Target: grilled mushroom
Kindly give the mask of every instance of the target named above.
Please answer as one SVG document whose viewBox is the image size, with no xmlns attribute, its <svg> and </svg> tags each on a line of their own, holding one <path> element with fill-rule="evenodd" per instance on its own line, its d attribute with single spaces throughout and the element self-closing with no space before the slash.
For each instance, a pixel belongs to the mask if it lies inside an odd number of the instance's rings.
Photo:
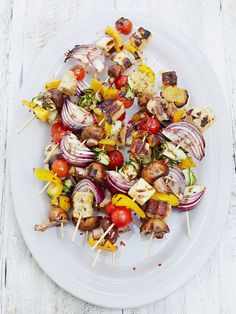
<svg viewBox="0 0 236 314">
<path fill-rule="evenodd" d="M 167 194 L 172 193 L 172 191 L 165 181 L 163 177 L 161 177 L 157 179 L 153 184 L 153 185 L 157 192 Z"/>
<path fill-rule="evenodd" d="M 99 182 L 103 182 L 105 178 L 106 172 L 104 167 L 101 163 L 97 162 L 94 162 L 90 164 L 87 169 L 87 175 L 91 177 L 95 180 Z"/>
<path fill-rule="evenodd" d="M 98 141 L 105 137 L 105 131 L 103 127 L 98 125 L 91 125 L 84 128 L 81 134 L 81 138 L 84 140 L 85 139 L 94 139 Z"/>
<path fill-rule="evenodd" d="M 150 234 L 154 233 L 154 237 L 160 239 L 162 239 L 167 232 L 168 234 L 170 230 L 169 229 L 168 225 L 162 220 L 158 218 L 151 218 L 145 221 L 144 221 L 140 228 L 140 231 L 141 235 Z"/>
<path fill-rule="evenodd" d="M 165 202 L 150 199 L 147 204 L 146 211 L 147 216 L 151 218 L 159 218 L 163 220 L 166 220 L 170 214 L 171 212 L 171 205 Z"/>
<path fill-rule="evenodd" d="M 97 216 L 92 216 L 90 217 L 82 218 L 80 223 L 79 225 L 79 229 L 83 231 L 91 231 L 99 226 L 101 219 L 101 217 Z M 76 226 L 78 219 L 79 218 L 73 217 L 72 216 L 72 221 L 75 226 Z"/>
<path fill-rule="evenodd" d="M 62 222 L 65 225 L 69 223 L 70 221 L 69 217 L 66 211 L 59 207 L 52 207 L 50 211 L 49 218 L 49 220 L 44 223 L 36 225 L 34 229 L 37 231 L 44 231 L 52 227 L 61 225 Z"/>
<path fill-rule="evenodd" d="M 168 165 L 160 161 L 153 161 L 145 166 L 142 171 L 141 173 L 141 177 L 149 183 L 152 184 L 160 177 L 168 175 L 169 171 L 169 169 Z"/>
<path fill-rule="evenodd" d="M 169 118 L 166 113 L 164 109 L 165 100 L 160 97 L 154 97 L 149 100 L 147 104 L 147 108 L 149 112 L 157 117 L 160 122 L 164 121 L 169 120 Z"/>
</svg>

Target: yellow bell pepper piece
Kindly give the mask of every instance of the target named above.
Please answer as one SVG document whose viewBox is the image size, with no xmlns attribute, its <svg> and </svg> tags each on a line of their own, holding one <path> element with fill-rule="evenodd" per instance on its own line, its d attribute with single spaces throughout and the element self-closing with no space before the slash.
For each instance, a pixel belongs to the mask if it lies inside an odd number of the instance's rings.
<svg viewBox="0 0 236 314">
<path fill-rule="evenodd" d="M 116 98 L 116 95 L 117 97 L 119 91 L 117 89 L 105 86 L 103 86 L 103 91 L 102 89 L 101 93 L 104 99 L 111 99 Z"/>
<path fill-rule="evenodd" d="M 107 122 L 105 124 L 105 128 L 106 136 L 110 136 L 112 127 L 112 125 Z"/>
<path fill-rule="evenodd" d="M 47 91 L 51 89 L 58 88 L 59 84 L 60 86 L 61 80 L 54 80 L 49 82 L 48 82 L 44 84 L 44 87 Z"/>
<path fill-rule="evenodd" d="M 145 218 L 146 216 L 145 212 L 130 198 L 128 196 L 121 194 L 117 194 L 112 197 L 112 204 L 116 205 L 117 206 L 123 206 L 127 207 L 131 209 L 138 215 L 142 218 Z"/>
<path fill-rule="evenodd" d="M 116 141 L 115 140 L 107 139 L 103 139 L 99 141 L 99 144 L 106 145 L 115 146 L 116 145 Z"/>
<path fill-rule="evenodd" d="M 105 33 L 113 38 L 115 42 L 115 50 L 118 52 L 120 52 L 123 45 L 123 40 L 118 31 L 117 31 L 111 27 L 109 26 L 107 26 L 105 30 Z"/>
<path fill-rule="evenodd" d="M 180 166 L 180 167 L 182 170 L 190 168 L 194 168 L 196 167 L 196 163 L 193 161 L 191 157 L 187 157 L 187 158 L 181 161 Z"/>
<path fill-rule="evenodd" d="M 61 208 L 66 211 L 69 211 L 72 207 L 70 200 L 70 198 L 66 196 L 62 195 L 61 195 L 57 198 L 55 198 L 51 199 L 51 205 L 55 206 L 59 206 Z"/>
<path fill-rule="evenodd" d="M 114 252 L 118 250 L 118 247 L 112 244 L 109 240 L 105 240 L 105 242 L 103 239 L 102 244 L 101 243 L 97 245 L 97 248 L 103 250 L 110 252 Z M 91 237 L 89 237 L 87 241 L 87 242 L 90 246 L 94 246 L 95 245 L 97 241 L 95 240 Z"/>
<path fill-rule="evenodd" d="M 179 204 L 180 203 L 178 198 L 173 194 L 165 194 L 156 192 L 156 193 L 152 195 L 151 199 L 155 199 L 154 200 L 166 202 L 173 206 L 178 206 Z"/>
<path fill-rule="evenodd" d="M 185 114 L 186 110 L 184 109 L 180 110 L 175 111 L 172 118 L 173 122 L 180 122 L 182 118 L 183 114 Z"/>
<path fill-rule="evenodd" d="M 139 64 L 138 71 L 147 75 L 149 79 L 150 84 L 154 85 L 155 81 L 155 74 L 151 68 L 144 64 L 141 64 L 140 66 Z"/>
<path fill-rule="evenodd" d="M 58 197 L 59 196 L 60 196 L 63 190 L 63 185 L 60 179 L 56 175 L 49 171 L 44 169 L 34 168 L 33 171 L 36 176 L 38 180 L 51 182 L 51 183 L 48 188 L 48 190 L 53 190 L 55 185 L 55 194 L 54 192 L 52 196 L 50 192 L 50 195 L 53 199 Z"/>
<path fill-rule="evenodd" d="M 35 113 L 35 114 L 40 120 L 44 122 L 47 121 L 49 115 L 49 111 L 34 103 L 35 102 L 31 102 L 24 100 L 22 100 L 22 104 L 26 106 Z"/>
<path fill-rule="evenodd" d="M 98 91 L 100 92 L 103 88 L 102 81 L 98 80 L 100 79 L 94 78 L 93 78 L 90 85 L 90 88 L 94 90 L 94 92 L 98 92 Z"/>
</svg>

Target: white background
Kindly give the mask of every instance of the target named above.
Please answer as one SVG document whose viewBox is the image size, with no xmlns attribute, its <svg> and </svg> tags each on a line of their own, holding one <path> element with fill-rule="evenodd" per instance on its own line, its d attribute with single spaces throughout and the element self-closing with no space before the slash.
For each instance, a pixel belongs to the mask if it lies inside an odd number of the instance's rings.
<svg viewBox="0 0 236 314">
<path fill-rule="evenodd" d="M 127 310 L 113 310 L 101 308 L 88 304 L 73 297 L 55 285 L 38 267 L 25 245 L 18 228 L 13 210 L 8 178 L 8 160 L 7 155 L 9 134 L 13 112 L 12 108 L 16 99 L 16 92 L 23 81 L 30 65 L 50 39 L 59 33 L 66 26 L 72 24 L 81 17 L 94 12 L 106 11 L 108 15 L 111 9 L 126 9 L 139 8 L 146 16 L 151 12 L 160 16 L 169 23 L 177 27 L 189 37 L 205 54 L 215 71 L 219 80 L 226 99 L 226 108 L 232 117 L 233 127 L 235 122 L 236 88 L 236 0 L 81 0 L 0 0 L 0 211 L 0 242 L 1 276 L 0 297 L 2 313 L 41 313 L 81 313 L 85 314 L 100 313 L 150 314 L 154 313 L 163 314 L 195 314 L 236 313 L 236 177 L 235 173 L 232 189 L 231 205 L 228 211 L 228 218 L 219 242 L 207 264 L 189 283 L 165 299 L 145 307 Z"/>
</svg>

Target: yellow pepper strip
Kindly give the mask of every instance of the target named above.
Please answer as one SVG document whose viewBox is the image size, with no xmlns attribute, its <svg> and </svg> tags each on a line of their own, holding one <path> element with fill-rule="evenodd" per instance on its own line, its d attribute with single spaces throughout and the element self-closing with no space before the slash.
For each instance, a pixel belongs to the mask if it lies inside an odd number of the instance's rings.
<svg viewBox="0 0 236 314">
<path fill-rule="evenodd" d="M 112 204 L 116 205 L 117 206 L 124 206 L 129 208 L 130 209 L 131 209 L 138 215 L 142 218 L 145 218 L 146 216 L 145 212 L 130 198 L 128 196 L 121 194 L 117 194 L 112 197 Z"/>
<path fill-rule="evenodd" d="M 111 135 L 111 133 L 112 125 L 107 122 L 105 122 L 105 129 L 106 135 L 107 137 Z"/>
<path fill-rule="evenodd" d="M 43 169 L 34 168 L 33 171 L 36 176 L 38 180 L 44 181 L 48 181 L 52 183 L 56 187 L 55 191 L 56 192 L 52 194 L 54 195 L 50 195 L 53 199 L 56 198 L 61 195 L 61 194 L 63 190 L 63 185 L 60 179 L 56 175 L 51 172 L 47 170 Z M 53 188 L 54 187 L 50 185 L 49 187 L 52 191 Z"/>
<path fill-rule="evenodd" d="M 103 250 L 110 252 L 114 252 L 118 250 L 118 247 L 114 245 L 108 240 L 104 241 L 101 242 L 105 244 L 99 244 L 98 243 L 97 248 Z M 97 241 L 95 240 L 91 237 L 89 237 L 87 241 L 87 242 L 90 246 L 94 246 L 95 245 Z"/>
<path fill-rule="evenodd" d="M 26 106 L 35 113 L 35 114 L 40 120 L 44 122 L 48 120 L 49 112 L 49 111 L 34 103 L 35 102 L 31 102 L 24 100 L 22 100 L 22 104 Z"/>
<path fill-rule="evenodd" d="M 111 27 L 109 26 L 107 26 L 105 30 L 105 33 L 113 38 L 115 42 L 115 50 L 118 52 L 120 52 L 123 45 L 123 40 L 118 31 L 117 31 Z"/>
<path fill-rule="evenodd" d="M 59 206 L 61 208 L 66 211 L 69 211 L 72 207 L 70 200 L 71 199 L 67 196 L 61 195 L 57 198 L 55 198 L 51 199 L 51 205 L 55 206 Z"/>
<path fill-rule="evenodd" d="M 115 146 L 116 145 L 116 141 L 115 140 L 107 139 L 103 139 L 99 141 L 99 144 L 106 145 Z"/>
<path fill-rule="evenodd" d="M 94 90 L 94 92 L 98 92 L 102 95 L 104 99 L 109 99 L 116 98 L 119 92 L 118 90 L 107 86 L 104 86 L 100 80 L 96 78 L 93 78 L 90 85 L 90 88 Z"/>
<path fill-rule="evenodd" d="M 187 158 L 181 161 L 180 166 L 180 167 L 182 170 L 190 168 L 194 168 L 196 167 L 196 163 L 193 161 L 191 157 L 187 157 Z"/>
<path fill-rule="evenodd" d="M 156 193 L 153 194 L 151 198 L 152 199 L 160 201 L 166 202 L 173 206 L 178 206 L 179 204 L 180 203 L 178 198 L 173 194 L 165 194 L 156 192 Z"/>
<path fill-rule="evenodd" d="M 94 92 L 98 92 L 98 91 L 100 92 L 103 88 L 102 81 L 98 80 L 97 78 L 93 78 L 90 85 L 90 88 L 94 90 Z"/>
<path fill-rule="evenodd" d="M 54 89 L 54 88 L 58 88 L 59 84 L 60 86 L 61 80 L 54 80 L 49 82 L 48 82 L 44 84 L 44 88 L 47 90 Z"/>
<path fill-rule="evenodd" d="M 154 85 L 155 81 L 155 74 L 151 68 L 144 64 L 141 64 L 140 66 L 139 64 L 138 71 L 147 75 L 149 79 L 150 84 Z"/>
<path fill-rule="evenodd" d="M 183 114 L 185 114 L 186 110 L 184 109 L 180 110 L 175 111 L 172 118 L 173 122 L 180 122 L 182 118 Z"/>
</svg>

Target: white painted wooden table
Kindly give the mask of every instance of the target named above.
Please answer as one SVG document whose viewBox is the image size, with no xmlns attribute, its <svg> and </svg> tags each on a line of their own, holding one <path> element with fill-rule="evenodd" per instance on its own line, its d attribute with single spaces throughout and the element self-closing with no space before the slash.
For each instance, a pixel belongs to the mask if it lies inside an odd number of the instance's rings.
<svg viewBox="0 0 236 314">
<path fill-rule="evenodd" d="M 51 38 L 81 17 L 92 12 L 107 11 L 107 15 L 111 9 L 131 8 L 134 6 L 142 10 L 143 14 L 156 13 L 178 28 L 190 37 L 205 54 L 215 70 L 226 98 L 226 104 L 234 125 L 235 121 L 236 91 L 236 0 L 95 0 L 0 0 L 0 206 L 1 210 L 0 215 L 1 299 L 1 307 L 2 313 L 41 313 L 105 313 L 141 313 L 178 314 L 182 313 L 197 314 L 211 314 L 218 313 L 231 314 L 236 313 L 236 182 L 235 169 L 232 169 L 233 179 L 231 205 L 228 211 L 228 218 L 219 242 L 207 264 L 189 283 L 165 299 L 145 307 L 131 310 L 113 310 L 100 308 L 86 303 L 73 297 L 55 285 L 41 270 L 33 259 L 24 242 L 19 232 L 13 209 L 9 186 L 8 173 L 8 144 L 7 139 L 9 135 L 11 118 L 13 114 L 13 105 L 16 100 L 15 92 L 22 83 L 25 77 L 26 70 Z"/>
</svg>

